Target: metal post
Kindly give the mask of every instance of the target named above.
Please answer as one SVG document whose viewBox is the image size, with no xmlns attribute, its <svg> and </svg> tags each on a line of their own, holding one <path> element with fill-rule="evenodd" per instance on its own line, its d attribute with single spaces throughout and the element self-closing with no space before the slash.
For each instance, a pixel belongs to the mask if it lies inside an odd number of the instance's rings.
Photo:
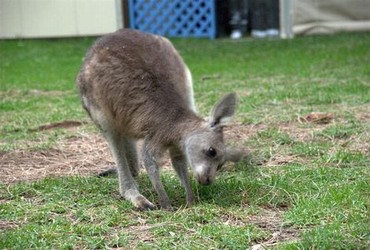
<svg viewBox="0 0 370 250">
<path fill-rule="evenodd" d="M 280 34 L 281 38 L 293 38 L 294 36 L 292 29 L 292 0 L 280 0 Z"/>
</svg>

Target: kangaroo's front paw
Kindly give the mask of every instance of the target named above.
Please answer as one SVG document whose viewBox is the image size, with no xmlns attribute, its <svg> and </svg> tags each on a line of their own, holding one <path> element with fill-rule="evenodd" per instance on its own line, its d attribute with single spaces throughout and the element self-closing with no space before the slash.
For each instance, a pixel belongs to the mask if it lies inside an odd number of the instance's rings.
<svg viewBox="0 0 370 250">
<path fill-rule="evenodd" d="M 195 200 L 193 196 L 191 195 L 192 196 L 188 196 L 186 199 L 186 206 L 191 206 L 195 204 Z"/>
<path fill-rule="evenodd" d="M 138 190 L 134 189 L 130 189 L 123 192 L 123 195 L 126 200 L 132 201 L 131 202 L 134 206 L 140 210 L 151 210 L 156 209 L 156 206 L 147 199 L 142 195 L 140 194 Z"/>
<path fill-rule="evenodd" d="M 170 211 L 173 210 L 169 199 L 167 196 L 167 195 L 164 196 L 159 198 L 160 207 L 165 210 L 166 210 Z"/>
<path fill-rule="evenodd" d="M 162 209 L 169 211 L 173 211 L 173 207 L 168 203 L 166 204 L 162 204 L 160 205 Z"/>
<path fill-rule="evenodd" d="M 141 196 L 137 196 L 133 202 L 133 205 L 140 210 L 152 210 L 156 209 L 156 206 L 146 199 L 144 196 L 140 195 Z"/>
</svg>

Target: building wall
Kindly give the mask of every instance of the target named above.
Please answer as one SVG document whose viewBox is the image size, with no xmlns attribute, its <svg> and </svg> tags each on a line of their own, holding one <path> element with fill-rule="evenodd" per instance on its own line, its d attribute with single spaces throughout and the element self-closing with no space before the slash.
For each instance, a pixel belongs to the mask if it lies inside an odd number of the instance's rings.
<svg viewBox="0 0 370 250">
<path fill-rule="evenodd" d="M 123 27 L 123 18 L 122 13 L 121 0 L 0 0 L 0 38 L 35 38 L 60 37 L 102 35 L 116 30 Z"/>
</svg>

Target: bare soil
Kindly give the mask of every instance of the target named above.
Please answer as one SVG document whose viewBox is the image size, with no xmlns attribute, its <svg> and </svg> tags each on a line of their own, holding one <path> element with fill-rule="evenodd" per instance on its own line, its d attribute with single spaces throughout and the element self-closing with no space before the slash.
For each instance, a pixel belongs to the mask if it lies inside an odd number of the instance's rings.
<svg viewBox="0 0 370 250">
<path fill-rule="evenodd" d="M 7 184 L 22 181 L 30 181 L 40 179 L 47 177 L 66 176 L 72 176 L 76 175 L 83 176 L 87 176 L 96 175 L 110 168 L 114 167 L 114 162 L 108 148 L 108 146 L 103 136 L 97 133 L 88 133 L 86 134 L 81 134 L 61 140 L 57 145 L 50 149 L 42 151 L 35 151 L 19 150 L 7 152 L 0 152 L 0 182 Z M 240 128 L 240 125 L 234 125 L 226 131 L 226 140 L 239 141 L 235 144 L 242 145 L 241 141 L 244 140 L 256 130 L 252 127 Z M 58 123 L 43 125 L 36 129 L 38 131 L 49 130 L 59 128 L 69 128 L 82 125 L 82 122 L 68 121 Z M 166 155 L 161 162 L 164 168 L 170 168 L 170 163 Z"/>
<path fill-rule="evenodd" d="M 270 248 L 276 245 L 283 243 L 293 242 L 298 240 L 298 236 L 302 229 L 297 228 L 289 227 L 283 224 L 283 220 L 282 216 L 284 211 L 279 209 L 273 208 L 266 208 L 256 215 L 249 216 L 249 222 L 259 227 L 264 230 L 267 230 L 270 234 L 264 239 L 258 242 L 250 248 L 254 250 L 265 249 Z"/>
<path fill-rule="evenodd" d="M 66 176 L 79 175 L 83 176 L 92 175 L 99 173 L 108 167 L 114 165 L 105 141 L 100 135 L 91 133 L 69 138 L 59 142 L 57 146 L 46 151 L 31 151 L 19 150 L 8 152 L 0 152 L 0 181 L 4 183 L 9 183 L 21 181 L 27 181 L 39 179 L 46 177 L 59 176 Z"/>
<path fill-rule="evenodd" d="M 115 166 L 104 138 L 99 134 L 91 132 L 70 137 L 60 141 L 57 145 L 50 149 L 43 151 L 33 151 L 19 150 L 7 152 L 0 152 L 0 182 L 7 184 L 20 181 L 27 181 L 40 179 L 45 177 L 62 176 L 72 176 L 74 175 L 87 176 L 95 175 Z M 287 133 L 293 139 L 299 141 L 306 141 L 312 139 L 313 132 L 320 131 L 331 125 L 335 118 L 333 114 L 317 113 L 311 113 L 299 118 L 295 121 L 279 125 L 279 130 Z M 239 147 L 243 147 L 248 139 L 256 134 L 260 131 L 267 129 L 267 126 L 262 124 L 254 125 L 233 124 L 225 129 L 225 141 L 233 144 Z M 85 124 L 83 122 L 73 121 L 66 121 L 42 126 L 34 130 L 40 131 L 60 128 L 71 128 Z M 291 162 L 295 162 L 300 161 L 295 156 L 289 155 L 277 155 L 264 164 L 267 166 L 277 166 Z M 365 153 L 369 153 L 370 147 L 369 139 L 361 138 L 351 138 L 352 149 Z M 366 111 L 368 105 L 364 105 L 364 112 L 356 112 L 356 118 L 365 122 L 369 122 L 370 117 Z M 167 157 L 162 162 L 165 168 L 170 168 L 170 164 Z M 315 126 L 305 127 L 299 126 L 302 123 L 313 123 Z M 369 132 L 365 132 L 366 138 Z"/>
<path fill-rule="evenodd" d="M 57 146 L 50 149 L 42 151 L 35 151 L 19 150 L 8 152 L 0 152 L 0 182 L 7 184 L 23 181 L 33 181 L 47 177 L 70 176 L 97 176 L 103 172 L 115 168 L 115 164 L 109 151 L 107 143 L 102 135 L 95 133 L 82 134 L 84 135 L 74 136 L 60 141 Z M 166 153 L 160 161 L 162 169 L 171 169 L 171 164 L 168 156 Z M 137 146 L 139 151 L 142 144 L 140 140 Z M 59 126 L 54 127 L 59 129 Z"/>
</svg>

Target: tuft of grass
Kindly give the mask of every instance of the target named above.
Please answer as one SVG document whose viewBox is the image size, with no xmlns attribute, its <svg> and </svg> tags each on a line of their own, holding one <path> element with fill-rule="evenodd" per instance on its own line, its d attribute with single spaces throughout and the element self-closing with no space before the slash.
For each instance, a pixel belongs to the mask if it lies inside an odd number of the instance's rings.
<svg viewBox="0 0 370 250">
<path fill-rule="evenodd" d="M 336 249 L 366 249 L 368 246 L 368 236 L 370 233 L 368 229 L 368 224 L 362 223 L 357 224 L 355 229 L 354 227 L 347 228 L 342 224 L 333 223 L 333 224 L 320 226 L 302 235 L 303 241 L 297 246 L 304 249 L 311 248 Z M 364 231 L 367 231 L 366 235 L 363 234 Z"/>
<path fill-rule="evenodd" d="M 369 163 L 368 158 L 367 156 L 360 152 L 352 152 L 347 150 L 339 149 L 337 151 L 323 155 L 322 156 L 322 161 L 326 163 L 333 163 L 339 166 L 356 166 L 360 165 L 361 166 L 365 166 Z"/>
<path fill-rule="evenodd" d="M 320 133 L 321 136 L 325 136 L 333 140 L 336 139 L 347 139 L 349 138 L 356 133 L 361 133 L 362 131 L 362 127 L 354 123 L 349 123 L 351 124 L 336 124 L 325 129 Z"/>
<path fill-rule="evenodd" d="M 324 141 L 324 142 L 316 141 L 318 142 L 299 142 L 294 144 L 292 150 L 293 153 L 304 157 L 319 157 L 327 154 L 328 151 L 332 145 L 329 143 Z"/>
<path fill-rule="evenodd" d="M 268 129 L 270 130 L 265 130 L 257 133 L 257 135 L 258 139 L 266 141 L 267 140 L 271 140 L 273 144 L 280 145 L 292 144 L 293 142 L 293 141 L 288 134 L 285 133 L 275 129 Z"/>
</svg>

